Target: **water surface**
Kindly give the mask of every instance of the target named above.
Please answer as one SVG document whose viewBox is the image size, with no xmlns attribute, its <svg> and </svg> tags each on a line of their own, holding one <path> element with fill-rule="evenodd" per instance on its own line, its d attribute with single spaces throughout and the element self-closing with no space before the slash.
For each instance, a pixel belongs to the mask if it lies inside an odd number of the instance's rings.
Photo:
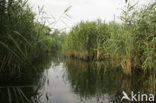
<svg viewBox="0 0 156 103">
<path fill-rule="evenodd" d="M 87 62 L 74 59 L 62 59 L 58 57 L 48 55 L 36 60 L 34 63 L 37 69 L 32 69 L 32 66 L 28 66 L 26 70 L 22 71 L 22 74 L 19 74 L 12 72 L 11 75 L 4 74 L 0 74 L 1 79 L 0 80 L 0 103 L 10 103 L 8 98 L 12 97 L 11 98 L 12 103 L 21 103 L 21 101 L 25 103 L 29 101 L 35 103 L 121 103 L 122 93 L 123 90 L 129 93 L 133 91 L 137 93 L 139 91 L 143 93 L 155 93 L 155 75 L 151 75 L 148 79 L 146 75 L 135 74 L 130 77 L 123 74 L 120 68 L 113 67 L 109 62 Z M 123 101 L 123 103 L 127 103 L 129 101 Z"/>
</svg>

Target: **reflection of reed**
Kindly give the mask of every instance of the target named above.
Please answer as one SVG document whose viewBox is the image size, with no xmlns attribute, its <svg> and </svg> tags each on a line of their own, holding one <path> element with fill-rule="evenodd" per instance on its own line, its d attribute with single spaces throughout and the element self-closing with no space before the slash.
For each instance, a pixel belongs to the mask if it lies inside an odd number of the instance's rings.
<svg viewBox="0 0 156 103">
<path fill-rule="evenodd" d="M 125 73 L 122 73 L 121 69 L 120 68 L 116 68 L 113 66 L 108 62 L 105 63 L 101 62 L 86 62 L 74 59 L 68 59 L 64 61 L 65 63 L 67 74 L 67 78 L 69 81 L 71 85 L 74 92 L 79 95 L 82 100 L 85 99 L 90 99 L 88 98 L 97 97 L 95 98 L 100 99 L 106 94 L 108 94 L 112 97 L 110 98 L 113 103 L 120 103 L 120 100 L 122 96 L 122 91 L 126 91 L 127 94 L 130 94 L 132 90 L 133 91 L 136 93 L 139 92 L 149 94 L 147 93 L 151 93 L 155 94 L 156 82 L 155 80 L 154 82 L 155 76 L 156 75 L 151 75 L 148 79 L 148 76 L 146 76 L 150 74 L 146 74 L 135 72 L 130 76 L 125 75 Z"/>
<path fill-rule="evenodd" d="M 12 74 L 0 74 L 1 77 L 0 82 L 0 86 L 4 88 L 0 88 L 0 103 L 28 103 L 28 101 L 33 101 L 33 103 L 38 103 L 40 99 L 40 97 L 44 94 L 42 93 L 44 92 L 40 91 L 43 87 L 45 85 L 46 77 L 44 73 L 44 70 L 49 68 L 51 65 L 51 60 L 56 59 L 51 57 L 53 56 L 49 55 L 43 55 L 45 56 L 40 56 L 40 58 L 36 58 L 36 59 L 33 63 L 33 64 L 36 68 L 37 72 L 33 69 L 32 70 L 32 66 L 27 66 L 26 69 L 23 69 L 22 74 L 20 76 L 13 72 Z M 18 75 L 18 79 L 17 77 Z M 28 86 L 29 84 L 29 88 Z"/>
<path fill-rule="evenodd" d="M 146 92 L 150 94 L 151 94 L 151 93 L 156 95 L 156 80 L 155 82 L 156 78 L 156 75 L 154 74 L 152 75 L 151 75 L 147 78 L 149 79 L 145 81 L 144 84 L 144 86 L 147 88 L 144 88 L 145 94 Z"/>
<path fill-rule="evenodd" d="M 64 63 L 66 63 L 67 77 L 71 84 L 74 92 L 77 94 L 79 94 L 81 98 L 86 98 L 97 97 L 97 99 L 102 97 L 104 93 L 108 94 L 107 93 L 111 95 L 115 90 L 116 87 L 118 87 L 118 82 L 115 81 L 117 80 L 121 80 L 119 78 L 117 79 L 115 76 L 117 75 L 110 75 L 110 72 L 106 71 L 106 69 L 107 69 L 111 70 L 110 65 L 106 63 L 105 64 L 101 62 L 96 63 L 88 62 L 84 62 L 77 60 L 71 59 L 73 60 L 69 59 Z M 115 73 L 119 73 L 117 72 L 113 72 L 113 74 Z M 116 70 L 115 68 L 114 70 Z"/>
<path fill-rule="evenodd" d="M 122 75 L 122 79 L 121 88 L 122 91 L 126 91 L 129 95 L 130 94 L 132 90 L 133 91 L 136 93 L 140 92 L 146 94 L 152 94 L 156 95 L 156 83 L 155 78 L 156 80 L 156 76 L 155 74 L 151 75 L 148 74 L 150 73 L 145 74 L 141 73 L 137 74 L 136 73 L 131 75 L 133 76 L 131 77 L 127 77 L 124 75 Z"/>
<path fill-rule="evenodd" d="M 122 80 L 121 86 L 121 90 L 124 91 L 125 91 L 130 94 L 131 90 L 131 78 L 127 77 L 123 75 L 122 74 L 122 78 L 121 82 Z"/>
</svg>

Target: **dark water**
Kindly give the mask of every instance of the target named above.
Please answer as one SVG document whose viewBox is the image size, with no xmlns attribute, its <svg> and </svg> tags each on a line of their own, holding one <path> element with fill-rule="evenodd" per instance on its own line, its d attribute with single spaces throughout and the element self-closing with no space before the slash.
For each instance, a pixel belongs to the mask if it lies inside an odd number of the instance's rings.
<svg viewBox="0 0 156 103">
<path fill-rule="evenodd" d="M 120 68 L 113 67 L 109 62 L 104 62 L 106 63 L 100 62 L 97 63 L 93 62 L 86 62 L 74 59 L 62 59 L 56 56 L 48 56 L 50 55 L 41 57 L 34 62 L 35 68 L 32 68 L 32 66 L 28 66 L 25 70 L 21 71 L 21 74 L 13 72 L 9 74 L 0 73 L 0 103 L 25 103 L 29 102 L 38 103 L 121 103 L 121 98 L 123 97 L 122 91 L 124 91 L 129 95 L 133 90 L 136 94 L 139 90 L 139 92 L 148 94 L 152 93 L 155 94 L 156 88 L 156 82 L 155 75 L 151 75 L 149 76 L 145 75 L 141 75 L 141 73 L 134 74 L 131 78 L 123 74 Z M 126 103 L 129 101 L 125 100 L 122 103 Z"/>
</svg>

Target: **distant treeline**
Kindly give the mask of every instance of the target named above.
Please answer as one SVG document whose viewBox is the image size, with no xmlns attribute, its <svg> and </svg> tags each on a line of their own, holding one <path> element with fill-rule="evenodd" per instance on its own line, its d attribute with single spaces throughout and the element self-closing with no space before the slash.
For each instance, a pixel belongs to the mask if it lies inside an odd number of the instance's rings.
<svg viewBox="0 0 156 103">
<path fill-rule="evenodd" d="M 0 71 L 11 70 L 19 70 L 28 64 L 30 65 L 33 59 L 44 53 L 50 52 L 51 50 L 55 51 L 61 48 L 61 36 L 58 35 L 60 32 L 56 30 L 53 33 L 50 28 L 44 24 L 39 23 L 35 18 L 36 14 L 32 11 L 31 7 L 27 4 L 27 1 L 23 0 L 0 0 Z M 42 13 L 42 9 L 38 11 L 40 12 L 40 15 Z"/>
<path fill-rule="evenodd" d="M 139 68 L 144 70 L 148 69 L 152 69 L 156 68 L 156 2 L 153 3 L 142 7 L 143 8 L 136 8 L 137 5 L 130 5 L 130 2 L 127 2 L 125 7 L 122 11 L 124 12 L 121 16 L 122 23 L 118 23 L 114 21 L 107 23 L 100 20 L 89 22 L 90 21 L 82 22 L 72 28 L 72 29 L 66 37 L 64 45 L 63 44 L 64 50 L 64 54 L 69 57 L 74 57 L 85 60 L 101 60 L 108 59 L 119 65 L 128 73 L 130 73 L 132 67 L 133 68 Z"/>
</svg>

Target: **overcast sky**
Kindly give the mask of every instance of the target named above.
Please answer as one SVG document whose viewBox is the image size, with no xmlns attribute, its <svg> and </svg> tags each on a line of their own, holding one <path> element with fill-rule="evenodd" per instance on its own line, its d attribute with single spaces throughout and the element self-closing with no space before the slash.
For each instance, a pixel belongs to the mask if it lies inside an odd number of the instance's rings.
<svg viewBox="0 0 156 103">
<path fill-rule="evenodd" d="M 55 28 L 61 29 L 64 28 L 70 28 L 74 25 L 78 23 L 83 20 L 84 21 L 88 20 L 90 21 L 98 19 L 104 20 L 108 22 L 114 19 L 114 15 L 116 16 L 116 20 L 118 20 L 118 16 L 122 15 L 121 14 L 121 8 L 124 7 L 125 3 L 125 0 L 30 0 L 29 3 L 33 8 L 34 11 L 36 12 L 39 5 L 40 7 L 44 6 L 44 10 L 47 14 L 44 16 L 49 17 L 50 17 L 49 22 L 53 22 L 54 20 L 53 16 L 56 18 L 54 19 L 58 19 L 67 7 L 72 6 L 70 10 L 66 13 L 71 16 L 70 20 L 68 20 L 62 17 L 62 19 L 63 21 L 60 20 L 54 27 Z M 139 3 L 140 5 L 144 4 L 148 4 L 150 2 L 155 0 L 140 0 Z M 138 0 L 131 0 L 132 3 L 134 3 Z M 64 24 L 66 23 L 67 25 Z"/>
</svg>

